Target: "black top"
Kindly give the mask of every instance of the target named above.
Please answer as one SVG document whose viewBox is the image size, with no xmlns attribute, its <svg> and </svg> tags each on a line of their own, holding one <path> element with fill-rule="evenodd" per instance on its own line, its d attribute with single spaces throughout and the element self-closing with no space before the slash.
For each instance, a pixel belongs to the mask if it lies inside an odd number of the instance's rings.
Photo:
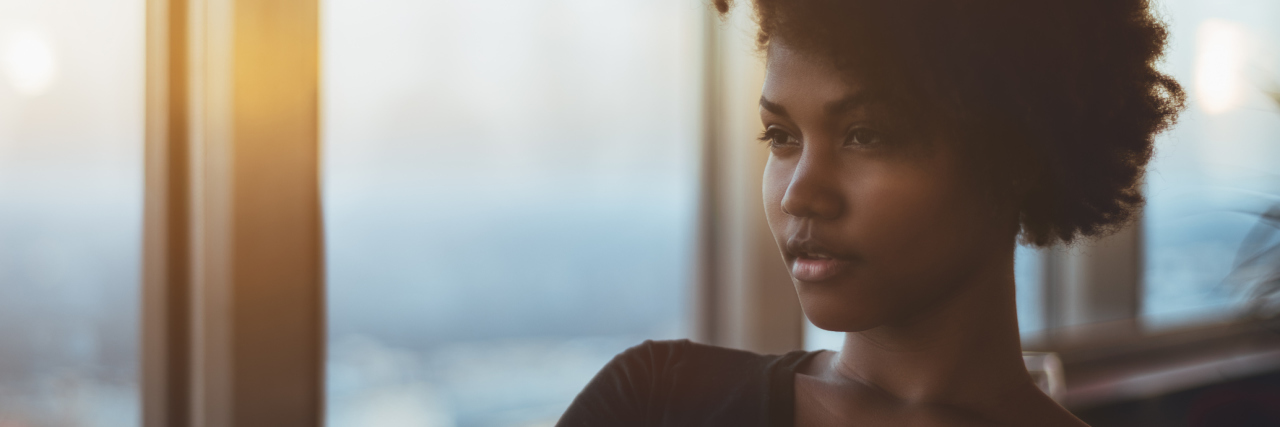
<svg viewBox="0 0 1280 427">
<path fill-rule="evenodd" d="M 794 378 L 796 369 L 818 352 L 795 351 L 784 355 L 764 355 L 678 340 L 674 341 L 646 341 L 619 354 L 597 374 L 576 398 L 558 422 L 556 427 L 664 427 L 687 426 L 792 427 L 794 423 Z"/>
</svg>

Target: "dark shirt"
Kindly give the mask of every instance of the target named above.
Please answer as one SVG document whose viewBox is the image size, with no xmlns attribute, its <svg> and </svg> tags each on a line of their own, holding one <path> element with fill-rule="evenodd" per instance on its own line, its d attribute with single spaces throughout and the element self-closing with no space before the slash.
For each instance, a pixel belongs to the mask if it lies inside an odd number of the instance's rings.
<svg viewBox="0 0 1280 427">
<path fill-rule="evenodd" d="M 791 427 L 794 423 L 794 378 L 796 369 L 818 352 L 795 351 L 784 355 L 764 355 L 678 340 L 674 341 L 646 341 L 619 354 L 597 374 L 576 398 L 558 422 L 556 427 L 664 427 L 687 426 L 777 427 Z"/>
</svg>

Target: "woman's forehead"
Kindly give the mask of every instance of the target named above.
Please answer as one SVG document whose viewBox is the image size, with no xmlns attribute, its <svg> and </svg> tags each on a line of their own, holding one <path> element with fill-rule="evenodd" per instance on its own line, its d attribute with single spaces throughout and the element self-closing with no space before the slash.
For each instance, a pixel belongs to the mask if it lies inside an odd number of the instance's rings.
<svg viewBox="0 0 1280 427">
<path fill-rule="evenodd" d="M 799 108 L 801 104 L 822 109 L 814 112 L 838 113 L 862 106 L 870 101 L 870 96 L 860 83 L 858 79 L 841 72 L 833 62 L 821 56 L 790 48 L 785 43 L 773 42 L 767 48 L 766 74 L 762 91 L 762 106 L 774 105 L 784 107 Z"/>
</svg>

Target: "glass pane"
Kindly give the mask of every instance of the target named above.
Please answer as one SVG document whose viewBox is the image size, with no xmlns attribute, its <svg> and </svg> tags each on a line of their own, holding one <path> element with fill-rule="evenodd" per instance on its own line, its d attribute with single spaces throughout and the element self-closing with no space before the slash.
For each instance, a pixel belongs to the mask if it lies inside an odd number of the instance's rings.
<svg viewBox="0 0 1280 427">
<path fill-rule="evenodd" d="M 1028 246 L 1018 245 L 1015 254 L 1015 268 L 1016 300 L 1019 329 L 1024 338 L 1041 332 L 1045 329 L 1044 297 L 1043 250 Z"/>
<path fill-rule="evenodd" d="M 144 2 L 140 0 L 0 0 L 0 426 L 139 426 L 137 381 L 141 223 L 144 68 Z"/>
<path fill-rule="evenodd" d="M 839 351 L 842 347 L 845 335 L 843 332 L 823 330 L 814 325 L 805 318 L 804 343 L 805 350 L 812 351 L 825 349 Z"/>
<path fill-rule="evenodd" d="M 700 21 L 705 5 L 696 0 L 508 0 L 478 2 L 435 0 L 324 0 L 323 7 L 324 72 L 325 198 L 329 299 L 328 423 L 332 426 L 550 426 L 595 372 L 617 353 L 648 338 L 675 338 L 687 335 L 695 217 L 700 110 Z"/>
<path fill-rule="evenodd" d="M 1041 265 L 1041 251 L 1031 247 L 1018 245 L 1015 255 L 1015 278 L 1017 297 L 1017 310 L 1020 332 L 1024 338 L 1037 334 L 1044 329 L 1043 299 L 1042 292 L 1043 283 Z M 805 349 L 810 351 L 824 349 L 839 350 L 843 345 L 844 333 L 823 330 L 805 320 L 804 343 Z"/>
<path fill-rule="evenodd" d="M 1225 2 L 1210 0 L 1165 0 L 1160 2 L 1171 24 L 1172 45 L 1165 69 L 1179 79 L 1189 93 L 1189 107 L 1174 130 L 1158 139 L 1156 158 L 1147 180 L 1145 297 L 1143 301 L 1144 323 L 1157 329 L 1210 321 L 1225 320 L 1239 316 L 1256 290 L 1260 271 L 1246 271 L 1256 266 L 1273 271 L 1279 263 L 1262 258 L 1250 265 L 1240 263 L 1271 248 L 1271 257 L 1276 257 L 1274 242 L 1266 242 L 1273 226 L 1263 223 L 1255 235 L 1261 237 L 1259 251 L 1245 246 L 1245 237 L 1260 224 L 1261 213 L 1280 205 L 1280 112 L 1265 91 L 1275 91 L 1280 80 L 1280 3 L 1270 0 L 1248 0 Z"/>
</svg>

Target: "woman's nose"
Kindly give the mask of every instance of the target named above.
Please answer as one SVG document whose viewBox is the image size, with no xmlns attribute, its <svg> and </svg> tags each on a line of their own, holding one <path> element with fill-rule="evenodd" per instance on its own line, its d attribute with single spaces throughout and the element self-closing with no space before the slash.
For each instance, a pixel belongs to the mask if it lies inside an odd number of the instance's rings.
<svg viewBox="0 0 1280 427">
<path fill-rule="evenodd" d="M 820 150 L 806 149 L 798 162 L 782 200 L 782 211 L 792 216 L 815 219 L 835 219 L 844 213 L 845 203 L 838 187 L 839 163 L 835 153 L 824 153 Z"/>
</svg>

